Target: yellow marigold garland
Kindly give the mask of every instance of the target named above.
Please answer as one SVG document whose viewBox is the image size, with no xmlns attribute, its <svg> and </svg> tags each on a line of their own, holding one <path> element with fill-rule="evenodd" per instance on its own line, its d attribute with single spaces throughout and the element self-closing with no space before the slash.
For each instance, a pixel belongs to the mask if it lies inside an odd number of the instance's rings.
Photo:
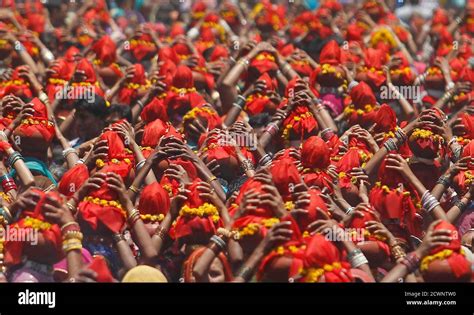
<svg viewBox="0 0 474 315">
<path fill-rule="evenodd" d="M 219 220 L 219 213 L 216 207 L 212 204 L 206 202 L 197 208 L 190 208 L 189 206 L 185 205 L 182 207 L 179 213 L 180 216 L 184 216 L 191 217 L 195 216 L 204 217 L 211 217 L 213 221 L 213 222 L 217 223 Z"/>
<path fill-rule="evenodd" d="M 449 258 L 454 252 L 453 250 L 449 249 L 445 249 L 433 255 L 429 255 L 423 258 L 420 264 L 420 270 L 422 271 L 426 271 L 429 267 L 430 264 L 436 260 L 441 260 Z M 464 251 L 461 247 L 460 254 L 465 255 Z"/>
</svg>

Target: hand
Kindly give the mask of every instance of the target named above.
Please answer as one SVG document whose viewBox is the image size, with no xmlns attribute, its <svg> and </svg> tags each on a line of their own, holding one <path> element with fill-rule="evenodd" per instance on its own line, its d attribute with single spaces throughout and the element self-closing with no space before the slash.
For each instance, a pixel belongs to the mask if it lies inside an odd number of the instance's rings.
<svg viewBox="0 0 474 315">
<path fill-rule="evenodd" d="M 387 240 L 386 243 L 390 245 L 393 245 L 397 243 L 396 239 L 392 233 L 387 229 L 387 227 L 380 222 L 376 221 L 368 221 L 364 224 L 366 225 L 366 229 L 371 233 L 378 236 L 383 237 Z"/>
<path fill-rule="evenodd" d="M 10 206 L 10 208 L 12 216 L 21 211 L 27 209 L 32 209 L 36 206 L 40 199 L 40 195 L 32 190 L 32 188 L 29 188 L 24 192 L 20 194 Z"/>
<path fill-rule="evenodd" d="M 204 200 L 206 200 L 215 205 L 216 205 L 220 210 L 222 206 L 226 206 L 222 203 L 222 201 L 219 197 L 215 191 L 215 190 L 209 183 L 205 182 L 200 182 L 198 186 L 197 185 L 197 189 L 199 192 L 199 197 L 203 199 Z"/>
<path fill-rule="evenodd" d="M 238 205 L 239 207 L 234 218 L 233 219 L 235 220 L 243 215 L 248 211 L 252 211 L 257 209 L 257 206 L 259 202 L 258 195 L 260 194 L 253 189 L 249 189 L 244 195 L 242 202 Z"/>
<path fill-rule="evenodd" d="M 33 72 L 29 66 L 25 65 L 19 68 L 18 72 L 19 76 L 23 78 L 29 82 L 37 94 L 41 91 L 42 91 L 43 88 L 41 84 L 38 80 L 36 76 Z"/>
<path fill-rule="evenodd" d="M 170 210 L 169 214 L 170 213 L 171 217 L 173 220 L 177 218 L 179 216 L 179 212 L 181 208 L 188 198 L 188 195 L 191 191 L 185 188 L 180 188 L 177 195 L 171 199 Z"/>
<path fill-rule="evenodd" d="M 338 237 L 344 235 L 344 231 L 339 225 L 337 221 L 329 219 L 324 219 L 326 220 L 318 220 L 308 225 L 308 231 L 309 231 L 311 235 L 318 234 L 322 234 L 327 237 L 329 237 L 334 240 L 340 240 L 345 238 L 343 238 Z"/>
<path fill-rule="evenodd" d="M 84 267 L 79 270 L 77 275 L 73 276 L 70 278 L 70 282 L 87 283 L 95 283 L 97 282 L 97 278 L 98 276 L 96 272 L 86 267 Z"/>
<path fill-rule="evenodd" d="M 262 250 L 266 254 L 270 252 L 276 245 L 278 243 L 282 243 L 286 242 L 290 240 L 293 232 L 290 228 L 292 222 L 286 221 L 280 222 L 273 225 L 271 229 L 270 228 L 265 237 L 259 245 L 258 248 Z"/>
<path fill-rule="evenodd" d="M 439 246 L 448 246 L 451 241 L 459 235 L 452 235 L 452 231 L 445 229 L 433 231 L 435 226 L 443 220 L 438 220 L 430 224 L 421 244 L 415 251 L 421 259 L 422 258 L 429 254 L 432 249 Z"/>
<path fill-rule="evenodd" d="M 106 177 L 106 173 L 96 172 L 95 174 L 87 179 L 84 184 L 80 186 L 74 194 L 74 199 L 77 200 L 82 201 L 87 194 L 91 191 L 98 190 L 102 185 L 105 181 Z M 73 188 L 76 189 L 76 187 Z"/>
<path fill-rule="evenodd" d="M 168 177 L 169 178 L 174 179 L 179 182 L 182 186 L 189 184 L 191 181 L 187 173 L 184 168 L 180 165 L 174 164 L 170 164 L 168 168 L 168 169 L 165 170 L 164 175 Z"/>
<path fill-rule="evenodd" d="M 472 158 L 469 156 L 467 156 L 460 159 L 451 167 L 449 171 L 451 176 L 454 176 L 458 174 L 459 172 L 468 170 L 468 164 L 474 162 Z"/>
<path fill-rule="evenodd" d="M 92 148 L 87 154 L 84 160 L 84 164 L 88 167 L 89 170 L 92 170 L 95 166 L 96 160 L 100 159 L 104 160 L 108 158 L 108 151 L 109 149 L 107 140 L 99 140 L 99 138 L 96 139 L 100 141 L 95 142 Z"/>
<path fill-rule="evenodd" d="M 127 189 L 124 184 L 122 178 L 117 174 L 112 172 L 108 172 L 107 174 L 106 172 L 106 177 L 107 187 L 116 193 L 117 193 L 120 202 L 127 211 L 131 211 L 133 208 L 133 204 L 130 199 L 127 193 Z"/>
<path fill-rule="evenodd" d="M 45 217 L 51 222 L 56 224 L 60 227 L 67 223 L 75 222 L 74 216 L 62 200 L 58 200 L 48 195 L 45 198 L 45 202 L 43 205 L 42 210 Z"/>
<path fill-rule="evenodd" d="M 276 217 L 282 217 L 286 215 L 285 205 L 282 198 L 279 193 L 275 186 L 271 185 L 263 185 L 262 187 L 265 192 L 259 195 L 259 205 L 264 205 L 268 206 L 272 210 Z"/>
<path fill-rule="evenodd" d="M 414 175 L 409 166 L 406 160 L 402 158 L 399 154 L 389 154 L 386 161 L 386 168 L 398 171 L 405 179 L 409 180 L 410 177 Z"/>
</svg>

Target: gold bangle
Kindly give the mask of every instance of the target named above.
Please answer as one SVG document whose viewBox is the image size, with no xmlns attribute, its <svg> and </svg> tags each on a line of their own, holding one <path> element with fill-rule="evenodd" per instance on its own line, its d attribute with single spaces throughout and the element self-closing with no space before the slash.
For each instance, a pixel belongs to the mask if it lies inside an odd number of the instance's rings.
<svg viewBox="0 0 474 315">
<path fill-rule="evenodd" d="M 79 228 L 79 224 L 77 222 L 73 221 L 66 223 L 65 224 L 61 226 L 60 230 L 61 230 L 62 233 L 64 229 L 69 226 L 73 225 L 77 225 Z"/>
<path fill-rule="evenodd" d="M 71 202 L 66 202 L 66 203 L 67 208 L 72 212 L 70 213 L 75 214 L 77 212 L 77 208 L 70 203 Z"/>
<path fill-rule="evenodd" d="M 156 230 L 154 234 L 161 238 L 163 240 L 165 240 L 166 235 L 167 231 L 161 226 L 159 226 Z"/>
<path fill-rule="evenodd" d="M 80 231 L 72 230 L 64 233 L 63 238 L 64 241 L 72 239 L 76 239 L 82 241 L 83 239 L 83 235 Z"/>
<path fill-rule="evenodd" d="M 212 176 L 211 178 L 210 176 L 209 182 L 211 182 L 217 179 L 217 177 L 216 176 Z"/>
<path fill-rule="evenodd" d="M 128 216 L 128 218 L 130 225 L 132 225 L 140 218 L 140 214 L 138 210 L 134 208 L 134 209 L 131 210 Z"/>
<path fill-rule="evenodd" d="M 129 190 L 130 190 L 135 193 L 138 193 L 139 191 L 137 187 L 133 185 L 132 184 L 129 188 Z"/>
</svg>

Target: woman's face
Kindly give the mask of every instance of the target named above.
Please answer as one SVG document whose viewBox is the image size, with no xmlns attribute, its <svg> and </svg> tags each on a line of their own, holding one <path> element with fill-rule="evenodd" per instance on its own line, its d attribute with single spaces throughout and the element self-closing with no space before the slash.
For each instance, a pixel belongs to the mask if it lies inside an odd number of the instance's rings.
<svg viewBox="0 0 474 315">
<path fill-rule="evenodd" d="M 211 283 L 220 283 L 225 282 L 225 278 L 224 267 L 222 263 L 219 258 L 215 258 L 212 263 L 209 269 L 208 275 L 210 284 Z"/>
</svg>

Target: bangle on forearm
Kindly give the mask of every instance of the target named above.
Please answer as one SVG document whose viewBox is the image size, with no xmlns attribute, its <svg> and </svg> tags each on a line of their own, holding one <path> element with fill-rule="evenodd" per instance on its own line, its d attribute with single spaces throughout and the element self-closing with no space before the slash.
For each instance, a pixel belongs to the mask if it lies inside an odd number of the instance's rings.
<svg viewBox="0 0 474 315">
<path fill-rule="evenodd" d="M 137 171 L 141 169 L 145 164 L 146 163 L 146 159 L 145 159 L 141 161 L 136 164 L 136 167 Z"/>
<path fill-rule="evenodd" d="M 216 235 L 213 235 L 210 239 L 210 248 L 216 253 L 218 253 L 226 249 L 226 242 L 220 237 Z M 213 244 L 216 246 L 212 246 Z M 213 247 L 215 248 L 213 249 L 212 247 Z"/>
<path fill-rule="evenodd" d="M 439 201 L 427 190 L 423 193 L 421 200 L 422 205 L 425 210 L 429 213 L 430 212 L 435 208 L 440 205 Z"/>
<path fill-rule="evenodd" d="M 279 130 L 279 128 L 277 124 L 273 122 L 274 123 L 269 123 L 266 129 L 264 130 L 270 134 L 270 135 L 275 136 Z"/>
<path fill-rule="evenodd" d="M 145 105 L 143 103 L 141 100 L 137 100 L 136 102 L 140 109 L 143 109 Z"/>
<path fill-rule="evenodd" d="M 346 209 L 345 213 L 348 215 L 353 212 L 355 208 L 351 206 L 350 207 Z"/>
<path fill-rule="evenodd" d="M 349 83 L 347 91 L 349 92 L 355 87 L 359 84 L 358 82 L 353 80 L 354 81 L 352 81 Z"/>
<path fill-rule="evenodd" d="M 384 146 L 387 150 L 388 151 L 396 151 L 398 150 L 398 146 L 395 140 L 396 139 L 390 138 L 384 142 Z"/>
<path fill-rule="evenodd" d="M 450 176 L 446 175 L 441 176 L 437 181 L 437 184 L 440 184 L 446 187 L 449 187 L 450 185 Z"/>
<path fill-rule="evenodd" d="M 0 208 L 0 217 L 2 217 L 6 224 L 11 224 L 13 219 L 8 207 L 4 206 Z"/>
<path fill-rule="evenodd" d="M 117 233 L 113 234 L 112 238 L 115 244 L 116 244 L 122 241 L 125 241 L 125 238 L 123 234 L 121 233 Z"/>
<path fill-rule="evenodd" d="M 164 241 L 166 237 L 167 233 L 167 230 L 165 229 L 160 225 L 155 231 L 154 235 L 158 236 L 158 237 Z"/>
<path fill-rule="evenodd" d="M 272 161 L 272 156 L 268 153 L 266 154 L 260 159 L 258 164 L 261 166 L 265 166 L 269 165 Z"/>
<path fill-rule="evenodd" d="M 255 169 L 251 161 L 247 159 L 244 159 L 241 164 L 242 164 L 242 167 L 244 171 L 251 171 L 255 170 Z"/>
<path fill-rule="evenodd" d="M 325 141 L 327 141 L 334 135 L 334 131 L 330 128 L 326 128 L 322 130 L 320 134 L 322 139 Z"/>
<path fill-rule="evenodd" d="M 460 211 L 463 212 L 464 212 L 464 211 L 467 207 L 467 203 L 463 202 L 461 198 L 460 200 L 456 201 L 454 205 L 459 208 Z"/>
<path fill-rule="evenodd" d="M 136 193 L 136 195 L 139 191 L 139 190 L 136 186 L 132 184 L 128 189 L 134 193 Z"/>
<path fill-rule="evenodd" d="M 248 266 L 243 266 L 238 273 L 237 277 L 239 277 L 245 280 L 245 281 L 249 281 L 253 275 L 253 268 L 247 267 Z"/>
<path fill-rule="evenodd" d="M 395 261 L 396 261 L 402 258 L 406 257 L 406 253 L 405 252 L 401 246 L 401 245 L 397 243 L 390 248 L 391 254 Z"/>
<path fill-rule="evenodd" d="M 403 130 L 404 129 L 398 128 L 395 132 L 395 137 L 398 141 L 399 145 L 400 144 L 404 143 L 407 139 L 407 135 L 406 134 Z"/>
<path fill-rule="evenodd" d="M 244 105 L 245 107 L 246 100 L 243 96 L 239 95 L 238 95 L 236 100 L 232 105 L 239 108 L 239 109 L 243 109 Z"/>
<path fill-rule="evenodd" d="M 248 59 L 244 57 L 245 58 L 241 58 L 237 63 L 244 66 L 246 68 L 248 67 L 250 62 L 249 61 Z"/>
<path fill-rule="evenodd" d="M 76 153 L 76 150 L 73 148 L 67 148 L 63 150 L 62 153 L 62 154 L 64 158 L 67 158 L 67 155 L 71 153 Z"/>
<path fill-rule="evenodd" d="M 368 260 L 359 248 L 357 248 L 347 254 L 348 259 L 350 262 L 352 268 L 357 268 L 364 264 L 368 264 Z"/>
<path fill-rule="evenodd" d="M 5 178 L 1 183 L 3 190 L 6 194 L 8 192 L 11 190 L 17 190 L 17 187 L 15 182 L 13 178 L 9 177 L 10 178 Z"/>
<path fill-rule="evenodd" d="M 415 252 L 412 252 L 405 256 L 401 263 L 402 264 L 406 266 L 409 272 L 410 273 L 416 270 L 418 267 L 420 263 L 420 259 L 421 260 Z"/>
<path fill-rule="evenodd" d="M 137 222 L 140 217 L 140 215 L 139 211 L 135 208 L 133 208 L 128 215 L 128 217 L 129 225 L 132 226 Z"/>
<path fill-rule="evenodd" d="M 12 168 L 13 168 L 15 163 L 19 160 L 24 160 L 22 156 L 19 152 L 15 151 L 8 157 L 7 162 L 7 164 Z"/>
</svg>

